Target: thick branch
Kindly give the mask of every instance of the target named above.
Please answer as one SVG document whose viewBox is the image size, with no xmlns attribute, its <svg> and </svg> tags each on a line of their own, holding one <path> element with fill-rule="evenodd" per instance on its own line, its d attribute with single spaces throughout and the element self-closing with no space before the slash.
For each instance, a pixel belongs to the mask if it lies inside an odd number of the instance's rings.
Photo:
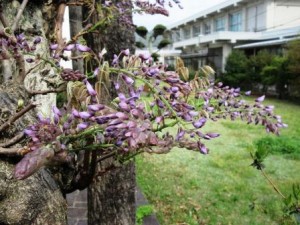
<svg viewBox="0 0 300 225">
<path fill-rule="evenodd" d="M 17 65 L 19 72 L 17 79 L 18 82 L 22 84 L 26 76 L 25 69 L 25 60 L 23 55 L 21 54 L 16 60 Z"/>
<path fill-rule="evenodd" d="M 62 32 L 62 28 L 64 16 L 66 5 L 66 3 L 60 3 L 60 5 L 58 7 L 58 11 L 56 19 L 55 31 L 56 39 L 58 46 L 56 53 L 56 54 L 60 54 L 65 44 L 63 39 Z"/>
<path fill-rule="evenodd" d="M 28 2 L 28 0 L 23 0 L 23 1 L 20 7 L 16 17 L 13 24 L 12 28 L 11 28 L 13 32 L 15 31 L 17 27 L 22 15 L 25 8 Z"/>
<path fill-rule="evenodd" d="M 18 112 L 14 115 L 8 119 L 8 121 L 3 124 L 2 125 L 0 128 L 0 132 L 1 132 L 6 129 L 18 119 L 26 113 L 37 106 L 36 105 L 35 103 L 31 103 L 28 105 L 20 111 Z"/>
<path fill-rule="evenodd" d="M 5 143 L 1 144 L 0 147 L 2 147 L 6 148 L 11 146 L 19 142 L 25 138 L 25 136 L 24 132 L 22 132 L 18 134 L 17 135 Z"/>
<path fill-rule="evenodd" d="M 65 85 L 64 85 L 60 86 L 61 87 L 55 89 L 41 90 L 34 90 L 26 89 L 27 92 L 31 95 L 35 95 L 39 94 L 43 95 L 51 93 L 59 93 L 65 91 L 66 89 Z"/>
<path fill-rule="evenodd" d="M 3 14 L 3 8 L 1 4 L 0 7 L 0 20 L 4 28 L 8 27 L 8 23 L 6 19 Z"/>
<path fill-rule="evenodd" d="M 21 155 L 19 156 L 23 155 L 21 150 L 18 148 L 4 148 L 0 147 L 0 155 L 5 155 L 10 156 Z"/>
</svg>

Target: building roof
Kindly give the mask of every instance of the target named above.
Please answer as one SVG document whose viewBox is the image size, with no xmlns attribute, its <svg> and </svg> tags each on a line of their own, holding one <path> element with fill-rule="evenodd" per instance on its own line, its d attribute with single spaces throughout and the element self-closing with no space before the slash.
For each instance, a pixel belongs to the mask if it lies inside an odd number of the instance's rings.
<svg viewBox="0 0 300 225">
<path fill-rule="evenodd" d="M 239 49 L 256 48 L 270 46 L 272 46 L 284 44 L 288 42 L 299 38 L 285 38 L 283 39 L 272 40 L 266 41 L 262 41 L 248 44 L 240 45 L 234 47 L 235 49 Z"/>
<path fill-rule="evenodd" d="M 247 2 L 249 0 L 228 0 L 226 1 L 209 8 L 205 10 L 203 10 L 191 16 L 176 22 L 175 23 L 168 26 L 168 29 L 172 29 L 177 27 L 183 24 L 187 24 L 185 23 L 191 22 L 199 18 L 204 18 L 210 14 L 217 12 L 219 12 L 224 9 L 230 7 L 238 5 L 238 4 L 243 2 Z"/>
</svg>

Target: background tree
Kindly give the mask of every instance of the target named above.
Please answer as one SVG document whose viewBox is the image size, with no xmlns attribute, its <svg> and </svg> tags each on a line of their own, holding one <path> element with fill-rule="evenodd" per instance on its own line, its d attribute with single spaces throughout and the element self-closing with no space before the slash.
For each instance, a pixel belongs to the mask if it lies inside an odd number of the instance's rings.
<svg viewBox="0 0 300 225">
<path fill-rule="evenodd" d="M 88 189 L 88 223 L 92 225 L 97 224 L 117 225 L 122 224 L 135 224 L 135 189 L 136 185 L 135 178 L 135 167 L 133 161 L 123 165 L 119 164 L 114 159 L 110 158 L 98 164 L 96 171 L 99 176 L 96 175 Z M 118 6 L 118 11 L 106 12 L 98 7 L 98 12 L 93 14 L 85 23 L 84 26 L 88 24 L 95 24 L 99 21 L 103 20 L 107 17 L 112 17 L 110 21 L 105 22 L 101 25 L 92 33 L 85 35 L 86 43 L 96 52 L 102 52 L 104 48 L 108 52 L 103 56 L 106 60 L 112 62 L 115 54 L 127 49 L 131 52 L 134 52 L 134 28 L 132 22 L 132 16 L 131 12 L 132 4 L 130 0 L 113 0 L 112 5 Z M 102 92 L 101 103 L 109 104 L 117 95 L 113 84 L 116 80 L 117 74 L 110 73 L 109 80 L 103 82 L 101 86 Z M 93 68 L 97 62 L 90 61 L 87 68 Z M 83 14 L 87 16 L 89 9 L 84 7 Z M 125 12 L 120 16 L 120 11 Z M 101 174 L 106 170 L 108 170 L 105 174 Z M 98 5 L 102 2 L 98 0 Z M 93 72 L 89 70 L 85 72 Z M 118 164 L 116 168 L 115 164 Z"/>
<path fill-rule="evenodd" d="M 274 56 L 272 59 L 271 63 L 262 68 L 261 75 L 261 82 L 266 88 L 269 86 L 275 85 L 276 87 L 276 91 L 278 94 L 280 99 L 281 98 L 287 98 L 288 96 L 288 87 L 291 80 L 290 79 L 290 73 L 289 73 L 287 68 L 288 64 L 288 60 L 287 57 L 281 56 Z"/>
<path fill-rule="evenodd" d="M 248 74 L 248 68 L 249 60 L 243 51 L 238 50 L 234 50 L 228 57 L 226 61 L 225 72 L 225 73 L 221 78 L 222 82 L 223 82 L 228 85 L 230 85 L 236 87 L 240 87 L 244 89 L 250 89 L 251 87 L 251 78 Z"/>
<path fill-rule="evenodd" d="M 139 41 L 138 40 L 135 44 L 137 48 L 144 49 L 145 47 L 148 49 L 151 56 L 155 62 L 159 60 L 160 55 L 158 53 L 160 50 L 171 44 L 171 40 L 162 37 L 164 33 L 167 29 L 164 25 L 159 24 L 155 26 L 151 32 L 148 32 L 147 28 L 143 26 L 141 26 L 137 27 L 135 31 L 137 35 L 138 35 L 142 38 L 143 42 Z M 154 53 L 153 49 L 154 45 L 156 45 L 157 49 Z M 161 35 L 162 39 L 161 40 L 157 40 L 158 36 L 159 38 Z"/>
<path fill-rule="evenodd" d="M 291 84 L 289 88 L 291 93 L 290 93 L 293 97 L 298 98 L 300 97 L 300 67 L 299 63 L 300 59 L 300 51 L 299 53 L 300 47 L 300 41 L 298 38 L 297 40 L 291 41 L 287 46 L 288 67 L 288 72 L 289 70 Z"/>
</svg>

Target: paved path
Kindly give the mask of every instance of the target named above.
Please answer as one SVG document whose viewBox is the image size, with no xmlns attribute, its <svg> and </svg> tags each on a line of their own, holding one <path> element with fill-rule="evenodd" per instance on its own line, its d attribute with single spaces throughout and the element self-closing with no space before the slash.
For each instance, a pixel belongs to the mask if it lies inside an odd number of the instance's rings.
<svg viewBox="0 0 300 225">
<path fill-rule="evenodd" d="M 82 191 L 76 191 L 72 193 L 67 195 L 68 211 L 68 225 L 87 225 L 87 191 L 86 189 Z M 141 205 L 145 205 L 149 203 L 148 202 L 138 187 L 136 190 L 136 203 L 137 207 Z M 145 216 L 143 225 L 159 225 L 159 224 L 154 214 L 151 215 L 146 217 Z"/>
</svg>

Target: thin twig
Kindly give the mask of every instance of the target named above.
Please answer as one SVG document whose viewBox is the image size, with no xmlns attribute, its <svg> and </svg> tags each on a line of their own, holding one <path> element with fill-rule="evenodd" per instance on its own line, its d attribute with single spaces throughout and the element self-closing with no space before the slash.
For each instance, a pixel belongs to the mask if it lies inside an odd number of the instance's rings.
<svg viewBox="0 0 300 225">
<path fill-rule="evenodd" d="M 19 142 L 25 138 L 25 136 L 24 132 L 22 132 L 18 134 L 17 135 L 5 143 L 1 144 L 0 147 L 2 147 L 6 148 L 11 146 Z"/>
<path fill-rule="evenodd" d="M 25 64 L 25 60 L 23 55 L 21 53 L 20 55 L 16 60 L 17 67 L 19 72 L 17 79 L 17 83 L 18 82 L 22 84 L 24 82 L 26 75 Z"/>
<path fill-rule="evenodd" d="M 56 17 L 55 26 L 55 31 L 56 39 L 58 46 L 57 51 L 56 49 L 56 54 L 58 54 L 58 56 L 63 49 L 65 44 L 63 39 L 62 32 L 62 28 L 64 16 L 66 5 L 66 3 L 60 3 L 58 7 L 58 12 Z"/>
<path fill-rule="evenodd" d="M 117 151 L 115 151 L 110 153 L 109 153 L 101 157 L 97 160 L 97 164 L 98 163 L 104 160 L 112 157 L 116 155 L 117 153 Z"/>
<path fill-rule="evenodd" d="M 261 170 L 261 172 L 263 175 L 267 180 L 276 192 L 284 199 L 286 198 L 277 187 L 266 174 L 263 169 L 264 168 L 259 169 Z"/>
<path fill-rule="evenodd" d="M 11 27 L 12 31 L 13 33 L 16 29 L 20 20 L 24 10 L 28 2 L 28 0 L 23 0 L 18 12 L 13 24 L 12 29 Z"/>
<path fill-rule="evenodd" d="M 35 103 L 31 103 L 28 105 L 20 111 L 18 112 L 14 115 L 8 119 L 8 121 L 1 125 L 0 129 L 0 133 L 1 132 L 6 129 L 11 125 L 18 119 L 26 113 L 37 106 L 36 105 Z"/>
<path fill-rule="evenodd" d="M 4 28 L 8 27 L 8 23 L 6 19 L 3 14 L 3 8 L 1 3 L 0 8 L 0 20 Z"/>
<path fill-rule="evenodd" d="M 19 148 L 4 148 L 0 147 L 0 155 L 9 155 L 7 156 L 16 155 L 22 155 L 22 150 L 21 152 Z"/>
</svg>

